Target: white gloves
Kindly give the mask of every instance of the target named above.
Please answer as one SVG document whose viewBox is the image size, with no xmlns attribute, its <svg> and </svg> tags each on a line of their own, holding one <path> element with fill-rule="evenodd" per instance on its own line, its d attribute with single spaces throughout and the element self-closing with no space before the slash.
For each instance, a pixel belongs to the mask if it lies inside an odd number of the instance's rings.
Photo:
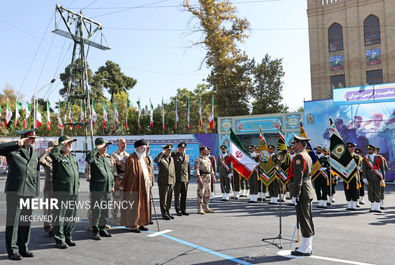
<svg viewBox="0 0 395 265">
<path fill-rule="evenodd" d="M 296 197 L 292 197 L 291 200 L 292 204 L 296 206 L 297 204 Z"/>
<path fill-rule="evenodd" d="M 365 177 L 363 180 L 364 184 L 368 185 L 368 181 Z"/>
<path fill-rule="evenodd" d="M 361 169 L 361 167 L 359 166 L 357 168 L 359 172 Z"/>
<path fill-rule="evenodd" d="M 328 169 L 325 167 L 323 167 L 318 170 L 320 171 L 324 171 Z"/>
<path fill-rule="evenodd" d="M 380 183 L 381 186 L 385 186 L 385 180 L 381 180 Z"/>
<path fill-rule="evenodd" d="M 219 173 L 216 173 L 216 175 L 219 179 L 220 176 Z"/>
<path fill-rule="evenodd" d="M 227 177 L 230 179 L 232 178 L 232 174 L 230 172 Z"/>
</svg>

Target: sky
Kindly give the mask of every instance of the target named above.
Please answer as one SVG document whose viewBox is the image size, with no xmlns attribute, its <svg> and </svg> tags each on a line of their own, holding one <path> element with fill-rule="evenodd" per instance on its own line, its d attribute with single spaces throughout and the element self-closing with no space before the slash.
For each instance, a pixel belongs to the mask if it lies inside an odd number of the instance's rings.
<svg viewBox="0 0 395 265">
<path fill-rule="evenodd" d="M 55 103 L 60 97 L 58 92 L 61 87 L 59 75 L 71 61 L 72 41 L 52 33 L 55 28 L 55 19 L 60 29 L 65 29 L 59 15 L 55 13 L 56 3 L 79 13 L 81 9 L 84 15 L 102 24 L 104 37 L 111 49 L 106 51 L 90 48 L 87 59 L 90 67 L 94 72 L 108 60 L 119 64 L 123 73 L 136 79 L 138 84 L 128 93 L 133 105 L 140 98 L 142 105 L 148 105 L 151 97 L 153 105 L 159 105 L 163 97 L 165 102 L 175 95 L 178 88 L 186 88 L 191 91 L 207 77 L 209 70 L 204 64 L 200 67 L 206 51 L 202 46 L 188 47 L 202 36 L 197 34 L 190 34 L 190 30 L 198 21 L 181 8 L 182 0 L 66 0 L 2 0 L 0 4 L 0 9 L 4 11 L 0 19 L 0 31 L 2 38 L 0 53 L 0 89 L 11 86 L 26 99 L 30 99 L 34 94 Z M 240 46 L 249 56 L 260 62 L 267 52 L 272 58 L 282 58 L 285 75 L 283 79 L 283 102 L 293 111 L 302 106 L 304 101 L 311 100 L 311 91 L 307 13 L 307 0 L 234 0 L 230 2 L 237 6 L 238 16 L 247 18 L 250 23 L 249 38 Z M 98 43 L 101 38 L 100 34 L 91 38 Z M 54 85 L 46 86 L 52 78 L 56 78 Z M 197 1 L 191 0 L 192 5 Z"/>
</svg>

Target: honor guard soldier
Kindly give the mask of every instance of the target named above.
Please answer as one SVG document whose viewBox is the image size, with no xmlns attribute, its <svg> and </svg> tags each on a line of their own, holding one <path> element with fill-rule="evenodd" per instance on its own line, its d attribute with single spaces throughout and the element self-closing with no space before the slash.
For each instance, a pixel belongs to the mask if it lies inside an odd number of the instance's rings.
<svg viewBox="0 0 395 265">
<path fill-rule="evenodd" d="M 269 204 L 277 204 L 278 202 L 278 196 L 280 192 L 280 184 L 278 179 L 276 177 L 268 186 L 269 195 L 271 199 L 270 200 Z M 275 153 L 275 146 L 273 145 L 269 145 L 268 147 L 269 151 L 269 154 L 272 158 L 274 163 L 277 164 L 279 163 Z"/>
<path fill-rule="evenodd" d="M 294 135 L 294 150 L 297 152 L 290 166 L 290 174 L 292 190 L 292 196 L 296 197 L 296 210 L 297 218 L 302 234 L 302 241 L 300 247 L 290 253 L 291 255 L 302 256 L 311 256 L 312 252 L 312 241 L 314 234 L 314 226 L 312 216 L 312 202 L 314 195 L 311 179 L 312 161 L 306 150 L 307 142 L 311 139 Z"/>
<path fill-rule="evenodd" d="M 328 162 L 327 167 L 327 172 L 329 180 L 328 194 L 329 198 L 327 204 L 330 205 L 335 202 L 334 195 L 336 191 L 335 190 L 336 185 L 337 181 L 336 177 L 331 173 L 330 166 L 330 151 L 327 147 L 323 148 L 323 152 L 325 157 Z"/>
<path fill-rule="evenodd" d="M 54 209 L 53 215 L 54 217 L 54 236 L 56 243 L 56 248 L 64 249 L 77 245 L 72 239 L 72 232 L 75 228 L 77 211 L 75 204 L 78 200 L 79 186 L 79 176 L 78 163 L 75 155 L 71 154 L 72 148 L 72 143 L 77 140 L 65 135 L 61 135 L 58 140 L 58 146 L 54 147 L 50 154 L 50 156 L 53 162 L 53 185 L 54 197 L 57 198 L 59 205 L 58 209 Z M 66 223 L 65 220 L 69 220 Z"/>
<path fill-rule="evenodd" d="M 257 203 L 257 197 L 259 190 L 260 181 L 258 179 L 257 172 L 255 169 L 252 174 L 248 180 L 250 189 L 250 198 L 249 203 Z M 259 158 L 255 151 L 255 146 L 253 145 L 249 145 L 249 153 L 252 158 L 257 162 L 258 162 Z"/>
<path fill-rule="evenodd" d="M 357 207 L 359 207 L 359 204 L 364 205 L 364 193 L 365 185 L 362 180 L 362 162 L 361 160 L 361 165 L 359 170 L 360 180 L 359 192 L 358 193 L 359 197 L 358 197 L 359 199 L 357 203 Z M 356 148 L 355 151 L 355 153 L 363 158 L 363 153 L 362 149 L 358 148 Z"/>
<path fill-rule="evenodd" d="M 208 156 L 209 152 L 207 147 L 204 146 L 200 148 L 200 155 L 195 161 L 195 174 L 197 178 L 198 187 L 197 190 L 197 205 L 198 209 L 197 213 L 200 214 L 211 213 L 215 212 L 209 208 L 209 206 L 211 182 L 215 182 L 215 177 L 211 162 Z M 202 207 L 202 203 L 204 203 L 205 207 L 203 211 Z"/>
<path fill-rule="evenodd" d="M 157 182 L 158 182 L 160 201 L 160 207 L 163 219 L 166 220 L 174 219 L 174 218 L 169 211 L 171 207 L 174 186 L 176 181 L 174 160 L 171 155 L 171 151 L 173 147 L 172 143 L 161 147 L 164 149 L 161 153 L 159 153 L 155 159 L 159 169 Z"/>
<path fill-rule="evenodd" d="M 322 153 L 322 148 L 321 146 L 317 146 L 313 149 L 316 151 L 316 156 L 322 167 L 319 169 L 321 172 L 316 178 L 314 182 L 314 186 L 318 202 L 318 208 L 327 208 L 327 198 L 329 182 L 328 180 L 322 173 L 326 174 L 327 164 L 327 159 Z"/>
<path fill-rule="evenodd" d="M 218 169 L 220 180 L 222 196 L 222 201 L 227 201 L 229 200 L 230 188 L 230 181 L 232 178 L 232 167 L 230 157 L 228 153 L 227 155 L 227 146 L 223 145 L 220 146 L 222 153 L 219 155 L 218 160 L 219 162 Z"/>
<path fill-rule="evenodd" d="M 190 159 L 189 155 L 185 153 L 186 148 L 187 144 L 184 142 L 178 143 L 178 148 L 175 152 L 171 153 L 174 160 L 175 167 L 176 181 L 174 189 L 175 204 L 175 208 L 178 216 L 186 215 L 187 216 L 190 214 L 186 212 L 187 192 L 188 188 L 188 184 L 190 180 Z"/>
<path fill-rule="evenodd" d="M 112 143 L 106 142 L 104 138 L 100 137 L 95 139 L 95 148 L 87 154 L 86 159 L 87 163 L 89 163 L 91 171 L 90 187 L 91 197 L 92 219 L 92 231 L 94 234 L 94 239 L 99 240 L 103 237 L 111 237 L 112 235 L 106 231 L 106 227 L 108 216 L 108 206 L 111 199 L 111 193 L 114 189 L 114 182 L 113 165 L 110 156 L 106 153 L 108 146 Z M 101 208 L 103 201 L 106 206 Z"/>
<path fill-rule="evenodd" d="M 377 154 L 381 159 L 381 163 L 383 163 L 383 170 L 382 172 L 384 181 L 385 181 L 386 173 L 386 172 L 388 169 L 388 163 L 386 159 L 380 153 L 380 149 L 379 147 L 375 147 L 375 154 Z M 382 210 L 386 209 L 384 207 L 384 198 L 385 184 L 383 185 L 381 185 L 380 190 L 380 209 Z"/>
<path fill-rule="evenodd" d="M 355 176 L 348 184 L 344 182 L 344 189 L 347 202 L 347 206 L 346 210 L 356 211 L 357 207 L 357 203 L 359 195 L 360 178 L 359 171 L 361 169 L 362 163 L 362 157 L 355 153 L 355 149 L 356 145 L 352 142 L 348 142 L 347 145 L 348 150 L 353 158 L 355 162 L 357 165 L 358 170 Z"/>
<path fill-rule="evenodd" d="M 369 144 L 367 147 L 368 154 L 364 156 L 362 164 L 362 172 L 363 182 L 367 185 L 368 189 L 368 198 L 371 203 L 371 207 L 370 212 L 381 212 L 380 207 L 380 199 L 381 186 L 385 185 L 383 173 L 384 169 L 384 165 L 382 161 L 378 155 L 374 154 L 375 148 L 374 146 Z"/>
<path fill-rule="evenodd" d="M 7 212 L 6 219 L 6 228 L 5 235 L 6 247 L 9 259 L 14 260 L 20 260 L 24 257 L 34 257 L 33 253 L 29 251 L 28 247 L 30 236 L 30 218 L 33 209 L 25 206 L 21 207 L 20 202 L 30 200 L 34 197 L 38 196 L 40 191 L 39 187 L 40 177 L 38 155 L 33 147 L 35 141 L 37 129 L 30 130 L 18 131 L 22 139 L 0 144 L 0 155 L 6 157 L 8 166 L 8 172 L 5 187 Z"/>
</svg>

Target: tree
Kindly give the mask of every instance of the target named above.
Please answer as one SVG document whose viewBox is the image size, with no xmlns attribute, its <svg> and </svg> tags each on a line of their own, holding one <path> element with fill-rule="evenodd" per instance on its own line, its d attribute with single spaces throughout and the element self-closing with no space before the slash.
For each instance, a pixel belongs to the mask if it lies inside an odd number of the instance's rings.
<svg viewBox="0 0 395 265">
<path fill-rule="evenodd" d="M 184 8 L 201 22 L 193 32 L 203 32 L 203 41 L 194 43 L 193 45 L 204 45 L 207 51 L 206 55 L 202 62 L 207 64 L 211 71 L 207 79 L 208 84 L 214 91 L 217 108 L 217 116 L 223 116 L 249 114 L 248 91 L 251 86 L 251 81 L 250 72 L 252 64 L 245 52 L 241 51 L 237 46 L 238 43 L 242 43 L 247 36 L 245 32 L 249 28 L 249 23 L 246 18 L 241 19 L 236 16 L 236 8 L 228 1 L 224 1 L 218 2 L 214 0 L 199 0 L 199 5 L 197 6 L 190 4 L 189 0 L 184 0 Z"/>
<path fill-rule="evenodd" d="M 282 78 L 284 74 L 282 63 L 282 59 L 276 59 L 272 60 L 270 56 L 266 54 L 262 61 L 254 66 L 252 72 L 254 79 L 254 86 L 250 90 L 250 94 L 254 100 L 253 99 L 252 106 L 253 106 L 252 113 L 255 114 L 264 114 L 273 113 L 286 112 L 288 108 L 281 103 L 283 98 L 281 94 L 283 85 Z"/>
<path fill-rule="evenodd" d="M 127 92 L 135 86 L 137 82 L 137 80 L 122 73 L 119 65 L 111 61 L 106 61 L 105 65 L 100 67 L 96 73 L 93 79 L 93 86 L 98 88 L 102 87 L 106 88 L 111 97 L 110 101 L 112 102 L 115 94 L 122 92 Z"/>
</svg>

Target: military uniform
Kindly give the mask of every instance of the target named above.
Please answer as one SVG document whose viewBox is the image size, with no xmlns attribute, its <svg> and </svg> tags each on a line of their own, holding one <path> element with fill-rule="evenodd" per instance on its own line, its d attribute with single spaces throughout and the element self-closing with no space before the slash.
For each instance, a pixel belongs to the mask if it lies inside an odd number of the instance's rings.
<svg viewBox="0 0 395 265">
<path fill-rule="evenodd" d="M 166 157 L 162 151 L 155 159 L 159 169 L 157 182 L 158 182 L 160 202 L 160 207 L 163 219 L 175 218 L 171 216 L 169 211 L 171 207 L 172 198 L 174 186 L 176 180 L 175 171 L 174 159 L 171 155 Z"/>
<path fill-rule="evenodd" d="M 212 168 L 215 176 L 216 174 L 217 176 L 217 163 L 215 157 L 211 155 L 208 156 L 208 157 L 211 162 Z M 211 182 L 211 198 L 214 198 L 215 196 L 215 191 L 214 182 Z"/>
<path fill-rule="evenodd" d="M 240 188 L 241 180 L 242 177 L 240 175 L 237 171 L 233 170 L 233 174 L 231 184 L 232 184 L 232 188 L 234 192 L 234 199 L 237 200 L 239 199 Z"/>
<path fill-rule="evenodd" d="M 384 210 L 384 198 L 385 188 L 385 184 L 380 186 L 380 209 Z M 388 163 L 387 161 L 382 155 L 378 154 L 380 157 L 383 164 L 383 168 L 382 173 L 384 181 L 385 180 L 386 172 L 388 169 Z"/>
<path fill-rule="evenodd" d="M 121 202 L 121 195 L 120 186 L 119 186 L 122 180 L 125 170 L 126 161 L 130 154 L 128 152 L 117 149 L 116 151 L 111 154 L 111 158 L 113 163 L 113 168 L 114 180 L 116 185 L 114 186 L 114 190 L 112 193 L 114 202 Z M 120 211 L 119 207 L 114 207 L 112 210 L 112 221 L 114 225 L 119 225 L 118 215 Z"/>
<path fill-rule="evenodd" d="M 277 177 L 268 185 L 268 189 L 269 195 L 271 199 L 269 203 L 270 204 L 274 204 L 278 203 L 278 196 L 280 193 L 280 181 Z M 279 165 L 280 161 L 277 158 L 276 154 L 274 153 L 272 154 L 271 154 L 273 161 L 275 165 Z"/>
<path fill-rule="evenodd" d="M 172 152 L 172 156 L 174 160 L 175 169 L 176 181 L 174 189 L 175 204 L 175 208 L 178 215 L 183 215 L 181 214 L 187 215 L 186 210 L 187 192 L 188 188 L 188 184 L 190 180 L 190 159 L 189 155 L 184 153 L 178 152 Z"/>
<path fill-rule="evenodd" d="M 329 190 L 328 191 L 329 185 L 329 179 L 326 178 L 320 173 L 316 173 L 319 174 L 314 181 L 314 186 L 318 203 L 318 207 L 326 208 L 327 206 L 327 198 Z M 322 168 L 318 170 L 322 171 L 326 172 L 325 173 L 328 177 L 329 178 L 328 169 L 329 171 L 329 163 L 327 157 L 326 157 L 322 154 L 317 154 L 318 161 L 319 161 L 322 167 Z"/>
<path fill-rule="evenodd" d="M 65 155 L 62 151 L 65 141 L 73 141 L 76 139 L 71 139 L 67 136 L 61 136 L 58 141 L 60 144 L 51 151 L 50 156 L 53 162 L 53 185 L 54 197 L 58 199 L 59 209 L 54 209 L 53 215 L 54 217 L 54 237 L 58 247 L 63 248 L 67 248 L 65 242 L 70 246 L 75 245 L 72 241 L 72 232 L 74 229 L 76 223 L 75 218 L 77 214 L 77 209 L 73 205 L 69 205 L 69 203 L 75 203 L 78 201 L 79 185 L 79 176 L 78 163 L 75 155 L 69 153 Z M 65 218 L 72 221 L 66 222 L 65 223 Z"/>
<path fill-rule="evenodd" d="M 252 174 L 248 180 L 250 189 L 250 198 L 249 203 L 257 203 L 257 197 L 260 187 L 260 180 L 258 180 L 257 170 L 253 170 Z M 250 153 L 251 157 L 257 162 L 258 162 L 259 158 L 257 154 L 255 152 L 251 152 L 253 153 Z"/>
<path fill-rule="evenodd" d="M 210 192 L 210 186 L 212 178 L 214 178 L 214 173 L 211 162 L 209 157 L 200 155 L 195 161 L 195 175 L 201 178 L 202 184 L 198 180 L 197 195 L 197 201 L 198 213 L 201 214 L 207 213 L 211 213 L 213 211 L 209 208 Z M 205 205 L 205 211 L 202 210 L 202 203 L 206 204 Z"/>
<path fill-rule="evenodd" d="M 100 156 L 98 152 L 99 148 L 97 147 L 87 154 L 86 159 L 90 166 L 91 173 L 90 186 L 91 197 L 92 219 L 92 230 L 95 234 L 95 239 L 99 239 L 98 233 L 102 236 L 109 236 L 106 230 L 106 225 L 108 218 L 108 211 L 107 207 L 103 208 L 101 206 L 103 201 L 108 206 L 111 199 L 111 193 L 114 186 L 114 182 L 113 165 L 111 161 L 110 156 L 106 153 Z M 100 140 L 105 142 L 103 138 L 97 138 L 95 142 L 96 146 L 101 146 Z"/>
<path fill-rule="evenodd" d="M 32 146 L 28 148 L 19 145 L 18 141 L 7 142 L 0 144 L 0 155 L 6 157 L 8 165 L 8 172 L 5 186 L 7 213 L 5 238 L 6 236 L 6 248 L 10 259 L 22 259 L 18 252 L 23 256 L 27 256 L 32 257 L 33 255 L 28 248 L 30 237 L 30 220 L 23 221 L 21 217 L 28 217 L 32 215 L 32 209 L 25 207 L 21 208 L 19 204 L 20 200 L 26 200 L 39 196 L 39 183 L 40 179 L 38 155 Z M 18 133 L 23 134 L 23 132 Z"/>
<path fill-rule="evenodd" d="M 232 177 L 232 166 L 230 157 L 227 153 L 223 153 L 219 155 L 218 160 L 219 161 L 218 166 L 218 171 L 220 179 L 221 189 L 221 191 L 223 195 L 222 200 L 229 200 L 230 186 L 230 180 Z M 226 150 L 226 146 L 222 146 L 223 150 Z"/>
<path fill-rule="evenodd" d="M 351 154 L 358 168 L 357 172 L 355 176 L 348 184 L 344 182 L 344 188 L 346 199 L 348 203 L 346 210 L 356 210 L 357 206 L 357 202 L 359 197 L 359 193 L 360 179 L 359 168 L 361 167 L 362 161 L 362 157 L 357 154 L 353 153 L 354 154 Z"/>
</svg>

